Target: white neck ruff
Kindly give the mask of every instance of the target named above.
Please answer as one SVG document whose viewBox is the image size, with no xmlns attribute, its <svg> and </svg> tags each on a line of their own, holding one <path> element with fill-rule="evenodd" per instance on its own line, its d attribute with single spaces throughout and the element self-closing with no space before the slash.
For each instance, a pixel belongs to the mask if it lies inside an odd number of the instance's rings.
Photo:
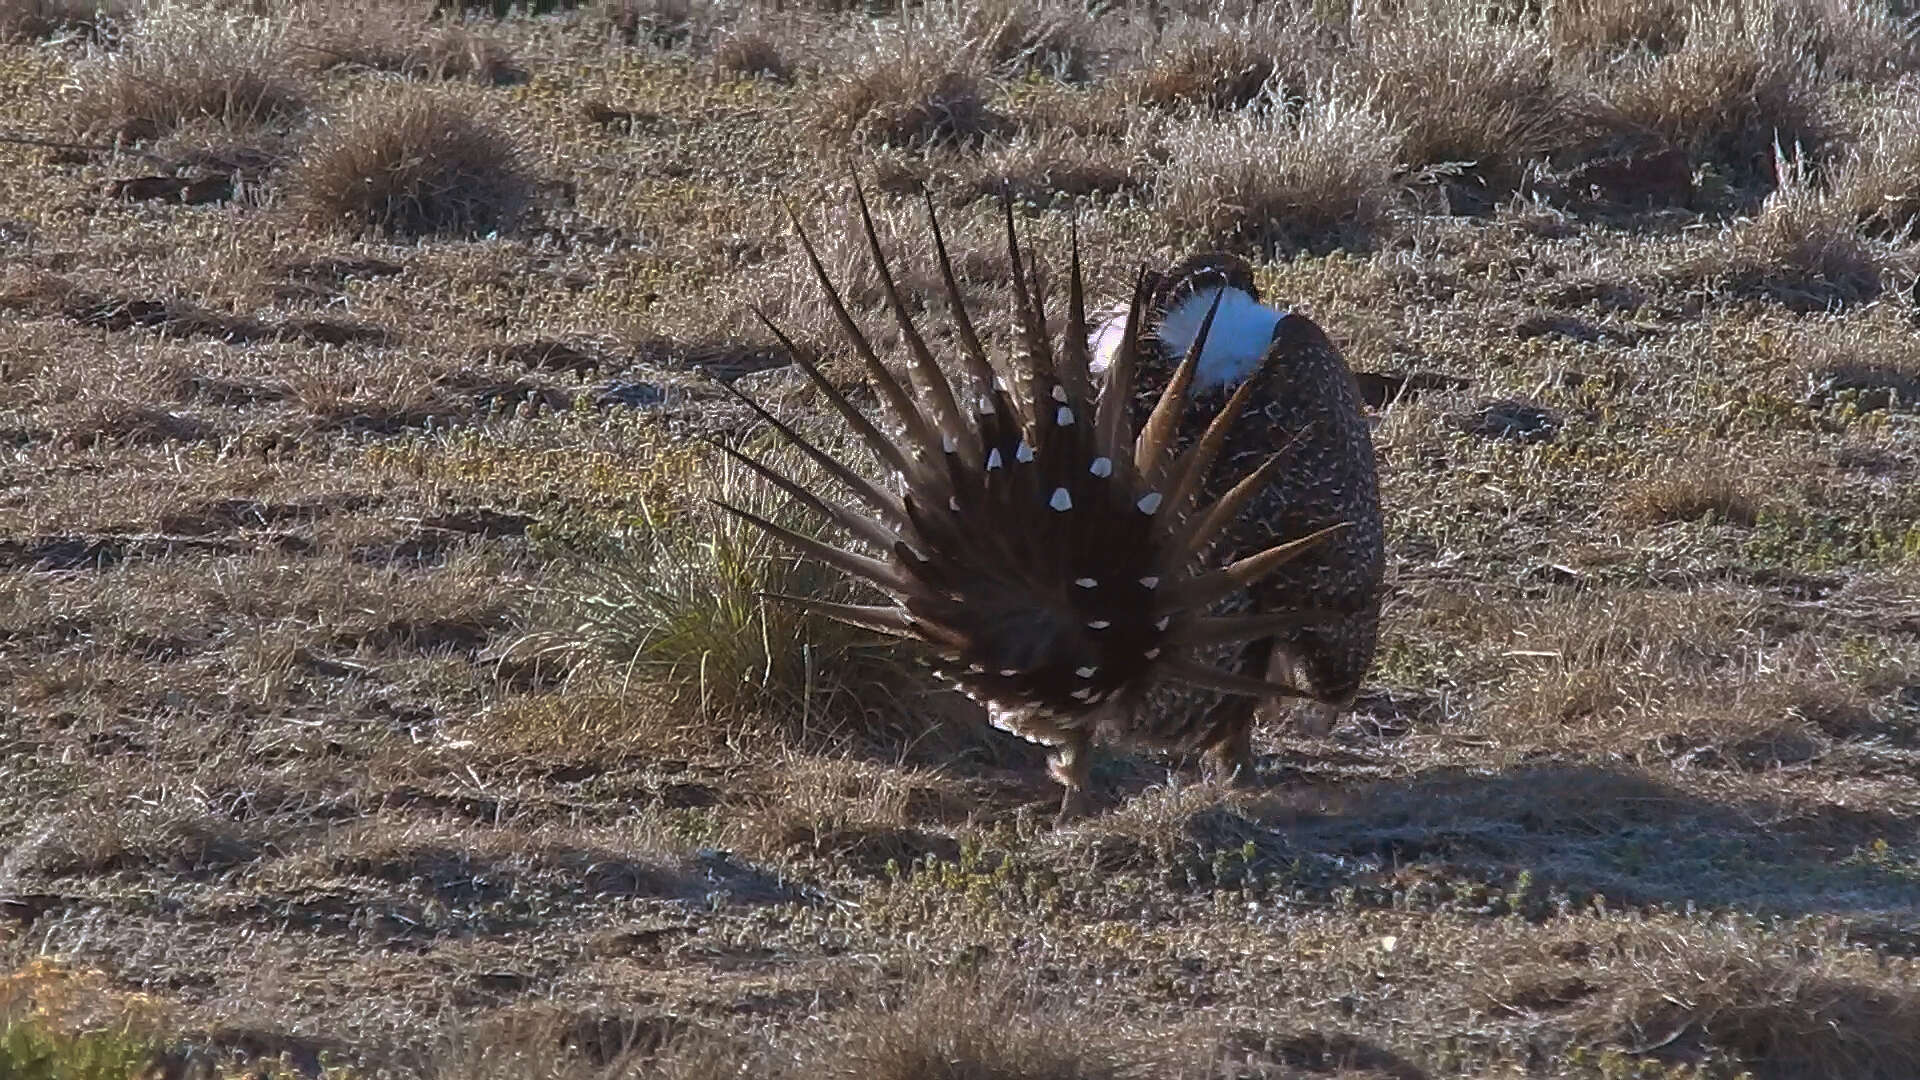
<svg viewBox="0 0 1920 1080">
<path fill-rule="evenodd" d="M 1184 357 L 1216 296 L 1225 291 L 1196 368 L 1193 390 L 1197 394 L 1234 386 L 1251 375 L 1264 359 L 1279 321 L 1287 314 L 1263 305 L 1241 290 L 1224 286 L 1199 290 L 1169 311 L 1162 321 L 1157 336 L 1171 357 Z M 1120 343 L 1126 310 L 1120 308 L 1107 313 L 1091 335 L 1092 372 L 1103 375 Z"/>
</svg>

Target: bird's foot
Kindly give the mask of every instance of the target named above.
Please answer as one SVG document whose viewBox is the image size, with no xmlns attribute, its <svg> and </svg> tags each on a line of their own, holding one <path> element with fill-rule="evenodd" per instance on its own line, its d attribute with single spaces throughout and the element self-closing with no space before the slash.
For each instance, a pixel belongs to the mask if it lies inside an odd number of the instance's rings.
<svg viewBox="0 0 1920 1080">
<path fill-rule="evenodd" d="M 1063 795 L 1061 806 L 1055 818 L 1055 828 L 1065 827 L 1092 815 L 1091 801 L 1084 789 L 1068 788 Z"/>
</svg>

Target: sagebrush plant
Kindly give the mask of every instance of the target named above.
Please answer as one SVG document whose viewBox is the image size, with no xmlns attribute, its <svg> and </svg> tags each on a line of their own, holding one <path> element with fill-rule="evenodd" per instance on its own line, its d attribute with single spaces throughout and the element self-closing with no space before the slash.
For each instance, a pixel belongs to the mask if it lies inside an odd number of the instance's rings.
<svg viewBox="0 0 1920 1080">
<path fill-rule="evenodd" d="M 1348 241 L 1363 241 L 1383 220 L 1399 191 L 1395 178 L 1403 132 L 1368 101 L 1352 99 L 1322 84 L 1296 112 L 1279 110 L 1192 117 L 1169 132 L 1165 141 L 1167 161 L 1154 183 L 1154 200 L 1171 227 L 1197 242 L 1316 249 Z"/>
<path fill-rule="evenodd" d="M 211 120 L 237 129 L 290 121 L 306 108 L 306 89 L 289 74 L 291 57 L 283 22 L 178 0 L 158 0 L 141 8 L 115 49 L 97 49 L 73 69 L 74 95 L 69 114 L 75 133 L 137 142 L 163 135 L 190 121 Z"/>
<path fill-rule="evenodd" d="M 477 118 L 471 105 L 451 96 L 402 88 L 362 96 L 328 122 L 296 164 L 289 186 L 304 217 L 312 227 L 378 231 L 404 237 L 439 235 L 471 236 L 506 231 L 514 225 L 530 202 L 534 185 L 520 145 L 510 134 Z"/>
<path fill-rule="evenodd" d="M 908 702 L 924 685 L 906 652 L 869 632 L 808 615 L 801 607 L 773 596 L 855 603 L 859 591 L 834 570 L 795 556 L 764 533 L 716 507 L 698 506 L 668 517 L 668 508 L 642 508 L 642 527 L 611 542 L 582 563 L 579 579 L 547 622 L 558 625 L 557 633 L 598 652 L 627 678 L 669 691 L 678 706 L 714 722 L 771 721 L 809 736 L 900 734 Z M 716 453 L 701 469 L 704 489 L 711 497 L 809 535 L 818 530 L 818 521 L 749 469 Z M 802 463 L 796 452 L 762 446 L 752 452 L 781 467 Z"/>
</svg>

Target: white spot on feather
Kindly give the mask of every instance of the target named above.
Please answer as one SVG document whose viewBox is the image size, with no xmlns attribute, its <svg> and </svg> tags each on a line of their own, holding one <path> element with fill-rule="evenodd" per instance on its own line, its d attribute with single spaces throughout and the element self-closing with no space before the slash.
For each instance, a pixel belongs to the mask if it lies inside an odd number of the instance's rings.
<svg viewBox="0 0 1920 1080">
<path fill-rule="evenodd" d="M 1074 413 L 1070 407 L 1063 405 L 1056 411 L 1056 425 L 1060 427 L 1065 427 L 1072 426 L 1075 420 Z"/>
<path fill-rule="evenodd" d="M 950 496 L 948 502 L 950 510 L 957 513 L 961 508 L 956 496 Z"/>
<path fill-rule="evenodd" d="M 1029 463 L 1033 461 L 1035 456 L 1033 448 L 1024 439 L 1017 445 L 1015 457 L 1017 461 L 1021 463 Z"/>
<path fill-rule="evenodd" d="M 1143 654 L 1145 658 L 1150 660 L 1158 657 L 1161 653 L 1161 649 L 1158 647 L 1147 649 Z"/>
<path fill-rule="evenodd" d="M 1076 668 L 1076 675 L 1081 678 L 1093 678 L 1097 673 L 1099 668 L 1091 666 Z"/>
<path fill-rule="evenodd" d="M 1089 629 L 1100 630 L 1108 628 L 1111 624 L 1109 620 L 1100 619 L 1089 621 L 1086 625 Z"/>
<path fill-rule="evenodd" d="M 1008 669 L 1001 669 L 998 674 L 1003 677 L 1013 677 L 1019 674 L 1019 670 L 1010 668 Z"/>
<path fill-rule="evenodd" d="M 1091 688 L 1084 687 L 1071 692 L 1070 696 L 1080 700 L 1085 701 L 1089 699 L 1093 692 Z"/>
<path fill-rule="evenodd" d="M 1098 587 L 1098 580 L 1090 577 L 1082 577 L 1075 580 L 1075 584 L 1080 587 L 1090 589 Z"/>
<path fill-rule="evenodd" d="M 1067 489 L 1061 487 L 1055 489 L 1049 502 L 1050 507 L 1056 511 L 1063 512 L 1072 509 L 1072 501 Z"/>
<path fill-rule="evenodd" d="M 1170 616 L 1163 616 L 1154 623 L 1155 629 L 1159 631 L 1165 631 L 1168 627 L 1170 623 Z"/>
<path fill-rule="evenodd" d="M 1093 460 L 1089 467 L 1089 472 L 1094 476 L 1103 478 L 1111 476 L 1113 469 L 1113 465 L 1110 458 L 1102 456 Z"/>
<path fill-rule="evenodd" d="M 942 443 L 943 453 L 950 454 L 956 453 L 957 449 L 957 444 L 951 435 L 942 434 Z"/>
<path fill-rule="evenodd" d="M 1056 384 L 1052 387 L 1051 396 L 1057 402 L 1064 403 L 1068 401 L 1067 393 L 1063 385 Z"/>
<path fill-rule="evenodd" d="M 1138 500 L 1137 507 L 1144 514 L 1151 515 L 1155 513 L 1161 504 L 1163 496 L 1159 491 L 1149 492 Z"/>
<path fill-rule="evenodd" d="M 1003 467 L 1003 458 L 999 448 L 994 448 L 990 453 L 987 459 L 986 465 L 987 469 L 991 470 L 998 469 Z"/>
<path fill-rule="evenodd" d="M 996 410 L 992 397 L 984 394 L 979 396 L 977 404 L 977 410 L 980 414 L 987 415 L 995 414 Z"/>
<path fill-rule="evenodd" d="M 1156 589 L 1161 580 L 1158 576 L 1147 576 L 1139 579 L 1139 584 L 1149 590 Z"/>
</svg>

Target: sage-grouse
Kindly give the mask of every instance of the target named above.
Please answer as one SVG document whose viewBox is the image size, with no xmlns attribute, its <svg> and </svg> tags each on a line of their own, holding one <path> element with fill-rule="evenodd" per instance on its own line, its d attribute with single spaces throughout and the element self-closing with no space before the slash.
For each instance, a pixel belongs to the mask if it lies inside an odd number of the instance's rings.
<svg viewBox="0 0 1920 1080">
<path fill-rule="evenodd" d="M 1372 663 L 1378 639 L 1384 544 L 1374 449 L 1351 371 L 1326 335 L 1308 318 L 1264 305 L 1247 263 L 1229 254 L 1196 255 L 1153 281 L 1137 364 L 1136 416 L 1142 399 L 1169 385 L 1210 310 L 1215 320 L 1191 382 L 1195 409 L 1186 413 L 1176 447 L 1196 439 L 1207 415 L 1218 411 L 1233 392 L 1250 392 L 1245 418 L 1229 434 L 1203 487 L 1203 498 L 1228 490 L 1284 443 L 1287 467 L 1273 471 L 1238 519 L 1221 532 L 1206 559 L 1230 561 L 1286 538 L 1343 523 L 1345 529 L 1228 602 L 1226 606 L 1271 616 L 1292 612 L 1303 616 L 1291 625 L 1282 621 L 1271 639 L 1247 642 L 1233 668 L 1243 676 L 1285 682 L 1312 702 L 1301 717 L 1310 731 L 1323 735 L 1353 698 Z M 1243 779 L 1252 776 L 1250 735 L 1260 702 L 1245 696 L 1168 694 L 1151 703 L 1155 712 L 1203 711 L 1208 719 L 1190 721 L 1210 730 L 1216 768 Z M 1125 313 L 1111 310 L 1095 333 L 1093 370 L 1102 371 L 1117 350 Z"/>
<path fill-rule="evenodd" d="M 1223 447 L 1247 451 L 1261 436 L 1232 433 L 1260 383 L 1245 381 L 1205 423 L 1182 418 L 1218 311 L 1205 311 L 1191 330 L 1192 344 L 1139 424 L 1132 408 L 1151 290 L 1143 273 L 1098 383 L 1093 374 L 1077 238 L 1072 251 L 1064 338 L 1051 341 L 1038 277 L 1020 250 L 1010 203 L 1004 210 L 1017 345 L 996 365 L 962 299 L 931 199 L 926 208 L 958 346 L 958 377 L 951 381 L 910 316 L 880 245 L 863 192 L 855 190 L 877 276 L 900 331 L 908 380 L 897 379 L 851 316 L 796 216 L 793 224 L 829 308 L 883 403 L 888 431 L 867 416 L 818 371 L 817 356 L 760 316 L 801 369 L 892 478 L 864 477 L 741 393 L 741 399 L 852 498 L 812 489 L 730 448 L 726 451 L 869 550 L 835 547 L 734 506 L 722 506 L 800 553 L 877 587 L 886 601 L 868 606 L 789 598 L 828 618 L 923 643 L 935 654 L 936 671 L 980 704 L 995 725 L 1050 748 L 1049 771 L 1063 785 L 1062 820 L 1083 813 L 1092 738 L 1198 750 L 1217 737 L 1197 717 L 1147 717 L 1141 709 L 1163 681 L 1249 698 L 1297 692 L 1282 684 L 1208 665 L 1195 657 L 1268 641 L 1300 621 L 1302 604 L 1284 604 L 1279 614 L 1208 614 L 1224 599 L 1258 585 L 1341 527 L 1283 537 L 1225 563 L 1199 558 L 1233 528 L 1251 501 L 1270 499 L 1280 473 L 1298 467 L 1298 453 L 1279 446 L 1238 482 L 1210 497 Z M 1198 432 L 1177 449 L 1182 431 Z"/>
</svg>

